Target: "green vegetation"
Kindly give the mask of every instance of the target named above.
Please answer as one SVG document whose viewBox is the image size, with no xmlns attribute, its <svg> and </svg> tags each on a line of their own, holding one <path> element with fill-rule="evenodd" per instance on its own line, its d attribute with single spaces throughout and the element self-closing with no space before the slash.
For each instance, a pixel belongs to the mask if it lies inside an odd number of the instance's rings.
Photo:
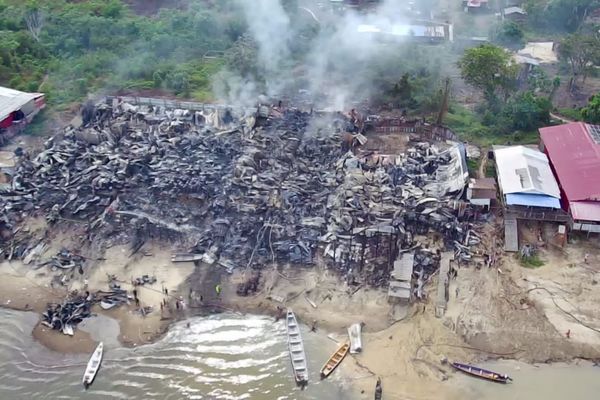
<svg viewBox="0 0 600 400">
<path fill-rule="evenodd" d="M 526 257 L 522 257 L 518 255 L 516 256 L 519 258 L 521 266 L 525 267 L 526 268 L 531 268 L 533 269 L 538 268 L 544 265 L 544 261 L 539 258 L 538 254 L 533 254 L 532 256 Z"/>
<path fill-rule="evenodd" d="M 457 104 L 452 104 L 444 122 L 451 129 L 458 134 L 461 139 L 470 142 L 486 147 L 496 144 L 535 144 L 539 142 L 539 136 L 536 130 L 525 131 L 506 129 L 499 131 L 502 127 L 492 126 L 486 126 L 482 121 L 481 115 L 475 113 Z"/>
<path fill-rule="evenodd" d="M 27 91 L 45 91 L 52 104 L 59 105 L 78 100 L 98 90 L 131 89 L 158 89 L 170 91 L 178 95 L 206 100 L 211 97 L 211 78 L 222 66 L 223 61 L 203 56 L 209 52 L 228 50 L 245 28 L 242 18 L 235 13 L 230 0 L 220 1 L 209 7 L 207 2 L 194 2 L 187 11 L 163 10 L 154 18 L 135 16 L 121 0 L 94 0 L 79 2 L 60 0 L 30 1 L 0 0 L 0 84 Z"/>
<path fill-rule="evenodd" d="M 495 165 L 493 162 L 489 161 L 486 163 L 485 176 L 485 177 L 496 178 L 497 174 Z"/>
<path fill-rule="evenodd" d="M 463 78 L 466 82 L 483 91 L 486 102 L 476 109 L 479 116 L 474 119 L 463 112 L 461 116 L 449 117 L 448 124 L 472 140 L 482 144 L 494 142 L 501 143 L 530 142 L 531 132 L 535 132 L 537 128 L 549 124 L 552 105 L 550 98 L 560 81 L 551 81 L 541 69 L 533 68 L 528 74 L 526 85 L 518 81 L 519 66 L 514 63 L 506 50 L 490 44 L 486 44 L 474 48 L 468 49 L 458 63 Z"/>
<path fill-rule="evenodd" d="M 507 98 L 511 91 L 515 90 L 518 71 L 518 65 L 512 62 L 510 53 L 499 47 L 489 44 L 484 44 L 474 48 L 467 49 L 458 63 L 462 77 L 466 82 L 483 91 L 486 100 L 489 106 L 494 106 L 500 96 Z"/>
<path fill-rule="evenodd" d="M 592 96 L 589 100 L 588 105 L 581 110 L 581 116 L 586 122 L 596 124 L 600 124 L 600 93 L 595 94 L 597 95 Z"/>
<path fill-rule="evenodd" d="M 494 42 L 507 47 L 514 49 L 522 48 L 525 43 L 525 35 L 523 30 L 521 26 L 513 21 L 508 21 L 503 23 L 496 26 L 491 33 L 491 36 Z"/>
<path fill-rule="evenodd" d="M 549 32 L 574 32 L 578 30 L 590 11 L 600 6 L 599 0 L 527 0 L 524 5 L 525 8 L 528 13 L 528 20 L 531 25 L 537 29 Z"/>
<path fill-rule="evenodd" d="M 559 109 L 558 110 L 558 115 L 574 121 L 581 121 L 583 120 L 583 116 L 581 114 L 581 110 L 579 109 L 567 108 L 561 108 Z"/>
<path fill-rule="evenodd" d="M 469 158 L 467 159 L 467 163 L 468 171 L 470 176 L 475 177 L 477 176 L 477 174 L 479 166 L 479 160 L 471 158 Z"/>
<path fill-rule="evenodd" d="M 597 35 L 588 35 L 580 33 L 565 36 L 561 41 L 558 52 L 560 59 L 568 63 L 571 71 L 572 83 L 576 84 L 579 80 L 583 84 L 592 70 L 593 70 L 595 65 L 600 65 L 600 37 Z"/>
</svg>

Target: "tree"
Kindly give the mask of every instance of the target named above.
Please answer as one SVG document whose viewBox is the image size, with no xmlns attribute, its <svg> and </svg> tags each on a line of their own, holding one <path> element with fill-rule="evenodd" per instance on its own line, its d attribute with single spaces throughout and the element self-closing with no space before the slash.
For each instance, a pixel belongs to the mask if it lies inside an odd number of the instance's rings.
<svg viewBox="0 0 600 400">
<path fill-rule="evenodd" d="M 589 11 L 599 6 L 600 2 L 597 0 L 551 0 L 548 4 L 545 10 L 547 21 L 550 27 L 562 28 L 564 30 L 570 32 L 575 32 L 580 26 L 586 17 Z"/>
<path fill-rule="evenodd" d="M 518 65 L 512 61 L 511 55 L 505 50 L 499 47 L 489 44 L 485 44 L 474 48 L 468 49 L 458 63 L 461 73 L 462 78 L 468 83 L 482 90 L 489 105 L 494 104 L 497 100 L 498 92 L 502 92 L 506 100 L 510 93 L 516 86 L 516 80 L 518 72 Z"/>
<path fill-rule="evenodd" d="M 600 0 L 526 0 L 525 7 L 528 13 L 530 21 L 533 25 L 553 31 L 574 32 L 578 30 L 590 11 L 600 6 Z"/>
<path fill-rule="evenodd" d="M 592 96 L 589 100 L 588 105 L 581 110 L 581 114 L 586 122 L 596 124 L 600 124 L 600 92 Z"/>
<path fill-rule="evenodd" d="M 572 78 L 572 82 L 576 83 L 578 77 L 582 77 L 582 82 L 584 82 L 592 66 L 600 63 L 600 40 L 596 36 L 577 34 L 572 34 L 565 37 L 560 43 L 558 50 L 559 58 L 568 62 L 571 68 Z"/>
<path fill-rule="evenodd" d="M 550 121 L 550 112 L 552 105 L 548 98 L 534 95 L 532 91 L 528 91 L 517 95 L 508 102 L 504 108 L 503 113 L 512 123 L 512 128 L 518 130 L 522 130 L 526 131 L 536 129 L 549 123 Z"/>
<path fill-rule="evenodd" d="M 497 26 L 495 30 L 492 34 L 495 42 L 512 48 L 519 48 L 523 47 L 524 39 L 524 33 L 521 27 L 516 23 L 512 21 L 509 21 Z"/>
</svg>

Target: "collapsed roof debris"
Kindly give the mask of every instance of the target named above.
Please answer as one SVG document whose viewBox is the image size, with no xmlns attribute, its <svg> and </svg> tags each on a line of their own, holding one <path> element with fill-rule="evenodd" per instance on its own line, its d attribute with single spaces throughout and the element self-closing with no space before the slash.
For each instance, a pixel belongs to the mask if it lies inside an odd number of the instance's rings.
<svg viewBox="0 0 600 400">
<path fill-rule="evenodd" d="M 151 237 L 187 243 L 187 248 L 174 256 L 174 261 L 199 260 L 231 270 L 237 267 L 259 269 L 272 262 L 309 265 L 317 262 L 321 255 L 338 269 L 352 272 L 372 271 L 367 283 L 386 285 L 395 256 L 403 249 L 420 247 L 414 236 L 433 230 L 442 234 L 445 246 L 466 260 L 470 258 L 470 247 L 478 239 L 471 226 L 463 220 L 466 205 L 459 201 L 467 176 L 464 147 L 458 143 L 441 147 L 423 142 L 415 143 L 405 154 L 385 155 L 344 150 L 343 136 L 357 130 L 349 118 L 340 113 L 309 113 L 290 108 L 284 110 L 262 106 L 252 112 L 222 107 L 204 111 L 170 110 L 154 106 L 136 106 L 121 102 L 106 103 L 84 107 L 85 124 L 77 128 L 69 127 L 46 143 L 45 150 L 35 156 L 21 155 L 11 185 L 0 196 L 0 220 L 8 227 L 16 226 L 22 213 L 42 212 L 51 223 L 74 219 L 87 222 L 87 243 L 131 243 L 133 254 Z M 427 249 L 417 251 L 417 271 L 433 272 L 438 257 Z M 40 242 L 29 241 L 17 256 L 26 257 Z M 12 255 L 15 241 L 0 242 Z M 362 144 L 368 139 L 360 134 L 354 136 Z"/>
</svg>

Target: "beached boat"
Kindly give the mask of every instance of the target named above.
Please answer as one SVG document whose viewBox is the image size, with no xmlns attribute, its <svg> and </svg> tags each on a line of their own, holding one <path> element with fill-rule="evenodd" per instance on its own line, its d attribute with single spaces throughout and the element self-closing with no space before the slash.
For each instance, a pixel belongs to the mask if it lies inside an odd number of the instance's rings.
<svg viewBox="0 0 600 400">
<path fill-rule="evenodd" d="M 450 364 L 456 369 L 472 376 L 500 383 L 506 383 L 513 380 L 507 374 L 501 374 L 491 371 L 474 366 L 454 362 Z"/>
<path fill-rule="evenodd" d="M 304 385 L 308 382 L 308 374 L 306 357 L 300 330 L 300 327 L 292 310 L 288 309 L 286 318 L 288 341 L 288 347 L 295 379 L 297 384 Z"/>
<path fill-rule="evenodd" d="M 118 304 L 113 301 L 109 300 L 102 300 L 100 303 L 100 307 L 105 310 L 108 310 L 116 306 Z"/>
<path fill-rule="evenodd" d="M 89 387 L 94 380 L 100 366 L 102 360 L 103 354 L 103 344 L 104 343 L 100 342 L 91 357 L 88 363 L 84 374 L 82 382 L 86 389 Z"/>
<path fill-rule="evenodd" d="M 354 354 L 362 351 L 361 328 L 362 328 L 360 323 L 356 323 L 351 325 L 348 329 L 348 333 L 350 341 L 350 353 Z"/>
<path fill-rule="evenodd" d="M 334 370 L 341 362 L 347 354 L 349 350 L 349 344 L 345 343 L 336 350 L 326 363 L 321 370 L 321 378 L 325 378 L 331 374 Z"/>
<path fill-rule="evenodd" d="M 382 389 L 381 378 L 378 378 L 375 389 L 375 393 L 374 398 L 376 400 L 382 400 Z"/>
</svg>

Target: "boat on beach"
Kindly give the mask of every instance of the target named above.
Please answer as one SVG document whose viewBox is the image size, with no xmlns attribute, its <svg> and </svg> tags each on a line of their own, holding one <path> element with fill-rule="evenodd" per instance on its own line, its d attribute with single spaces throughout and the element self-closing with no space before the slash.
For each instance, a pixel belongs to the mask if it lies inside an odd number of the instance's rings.
<svg viewBox="0 0 600 400">
<path fill-rule="evenodd" d="M 383 393 L 382 389 L 381 378 L 378 378 L 375 389 L 375 393 L 374 398 L 376 400 L 382 400 L 382 393 Z"/>
<path fill-rule="evenodd" d="M 362 351 L 362 347 L 361 332 L 362 327 L 360 323 L 356 323 L 351 325 L 348 329 L 348 333 L 350 341 L 350 353 L 354 354 Z"/>
<path fill-rule="evenodd" d="M 512 381 L 512 378 L 505 374 L 501 374 L 478 367 L 460 363 L 452 362 L 452 367 L 469 375 L 499 383 L 508 383 L 508 381 Z"/>
<path fill-rule="evenodd" d="M 93 382 L 98 371 L 102 360 L 103 354 L 103 344 L 101 341 L 93 353 L 88 362 L 86 369 L 84 373 L 82 382 L 86 390 L 91 384 Z"/>
<path fill-rule="evenodd" d="M 287 312 L 286 321 L 288 340 L 288 347 L 294 375 L 297 384 L 303 386 L 308 383 L 308 374 L 306 357 L 300 330 L 297 320 L 292 310 L 288 308 Z"/>
<path fill-rule="evenodd" d="M 348 343 L 345 343 L 339 347 L 332 355 L 322 368 L 320 372 L 321 372 L 321 379 L 325 378 L 331 374 L 335 369 L 342 361 L 348 353 L 350 347 Z"/>
</svg>

